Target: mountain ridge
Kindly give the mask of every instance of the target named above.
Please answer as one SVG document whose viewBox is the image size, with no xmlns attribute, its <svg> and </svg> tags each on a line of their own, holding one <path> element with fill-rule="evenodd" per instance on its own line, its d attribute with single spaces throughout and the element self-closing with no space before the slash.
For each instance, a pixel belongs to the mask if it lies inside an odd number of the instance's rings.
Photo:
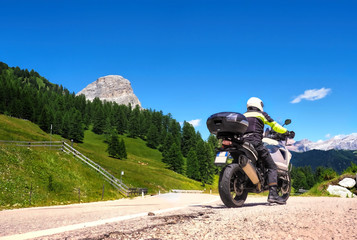
<svg viewBox="0 0 357 240">
<path fill-rule="evenodd" d="M 357 150 L 357 133 L 352 133 L 348 135 L 338 135 L 332 138 L 325 140 L 320 140 L 316 142 L 313 142 L 307 139 L 303 139 L 299 141 L 297 141 L 289 147 L 289 150 L 296 152 L 305 152 L 313 150 L 322 150 L 326 151 L 334 149 L 335 150 Z"/>
</svg>

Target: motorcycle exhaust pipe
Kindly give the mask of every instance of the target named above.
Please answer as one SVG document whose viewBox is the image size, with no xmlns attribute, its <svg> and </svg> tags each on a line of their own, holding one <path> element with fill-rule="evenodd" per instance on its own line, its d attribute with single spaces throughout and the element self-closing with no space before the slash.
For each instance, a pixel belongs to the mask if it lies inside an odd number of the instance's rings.
<svg viewBox="0 0 357 240">
<path fill-rule="evenodd" d="M 257 187 L 260 192 L 261 188 L 261 185 L 255 168 L 251 161 L 246 157 L 247 156 L 242 155 L 240 156 L 239 157 L 239 164 L 245 173 L 251 181 L 253 184 L 257 185 Z"/>
</svg>

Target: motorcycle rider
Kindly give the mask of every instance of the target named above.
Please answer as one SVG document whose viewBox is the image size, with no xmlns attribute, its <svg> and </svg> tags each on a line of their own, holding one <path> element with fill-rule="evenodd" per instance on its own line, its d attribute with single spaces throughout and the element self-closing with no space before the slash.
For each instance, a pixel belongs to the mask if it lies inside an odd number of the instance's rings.
<svg viewBox="0 0 357 240">
<path fill-rule="evenodd" d="M 277 188 L 277 167 L 271 156 L 269 152 L 262 142 L 265 124 L 269 125 L 273 130 L 279 133 L 284 134 L 291 136 L 295 135 L 293 131 L 290 132 L 272 119 L 263 109 L 264 106 L 262 100 L 256 97 L 251 97 L 247 102 L 247 112 L 243 114 L 247 119 L 249 123 L 248 128 L 243 136 L 244 140 L 252 144 L 255 148 L 258 153 L 258 157 L 262 160 L 264 165 L 267 170 L 269 190 L 268 202 L 272 203 L 285 204 L 285 201 L 278 195 Z"/>
</svg>

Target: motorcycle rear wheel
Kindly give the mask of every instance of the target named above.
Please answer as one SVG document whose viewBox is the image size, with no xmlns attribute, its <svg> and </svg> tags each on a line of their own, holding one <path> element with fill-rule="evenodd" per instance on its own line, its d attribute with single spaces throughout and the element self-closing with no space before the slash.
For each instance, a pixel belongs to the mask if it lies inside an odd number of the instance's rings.
<svg viewBox="0 0 357 240">
<path fill-rule="evenodd" d="M 241 207 L 244 203 L 248 195 L 248 191 L 244 187 L 244 178 L 245 180 L 244 174 L 238 164 L 233 163 L 228 165 L 221 171 L 219 179 L 219 191 L 220 197 L 222 201 L 227 207 L 232 208 Z"/>
</svg>

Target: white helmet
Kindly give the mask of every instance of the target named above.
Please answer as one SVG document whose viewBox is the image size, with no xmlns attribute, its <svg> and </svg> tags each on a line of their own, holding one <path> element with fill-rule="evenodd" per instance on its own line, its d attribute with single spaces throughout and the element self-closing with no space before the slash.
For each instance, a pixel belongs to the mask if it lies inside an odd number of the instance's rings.
<svg viewBox="0 0 357 240">
<path fill-rule="evenodd" d="M 247 108 L 251 107 L 255 107 L 262 111 L 263 111 L 264 104 L 263 104 L 262 100 L 256 97 L 251 97 L 247 102 Z"/>
</svg>

